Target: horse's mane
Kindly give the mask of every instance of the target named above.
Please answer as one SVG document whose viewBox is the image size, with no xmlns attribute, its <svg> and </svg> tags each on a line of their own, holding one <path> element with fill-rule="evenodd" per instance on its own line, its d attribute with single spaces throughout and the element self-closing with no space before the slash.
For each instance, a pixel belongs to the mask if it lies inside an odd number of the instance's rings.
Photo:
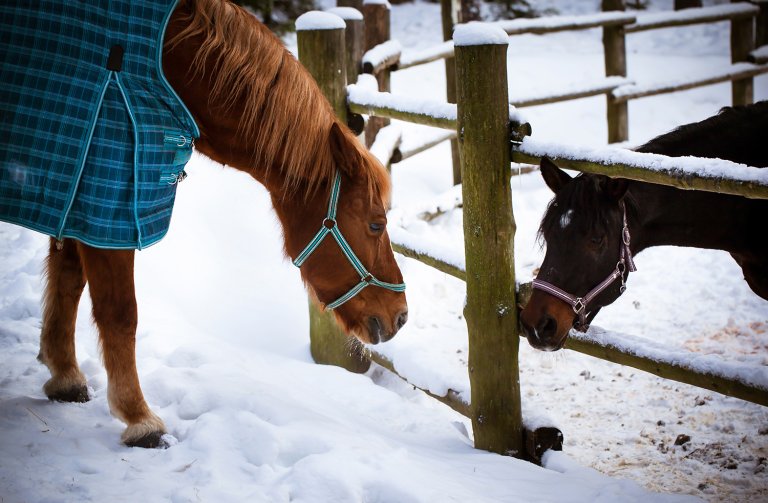
<svg viewBox="0 0 768 503">
<path fill-rule="evenodd" d="M 279 169 L 285 196 L 290 196 L 303 186 L 309 194 L 331 179 L 337 169 L 329 136 L 334 123 L 340 123 L 313 78 L 283 45 L 279 39 L 250 13 L 226 0 L 182 0 L 179 7 L 187 7 L 191 14 L 184 21 L 186 28 L 166 43 L 172 47 L 190 37 L 199 37 L 202 41 L 194 58 L 192 70 L 210 80 L 210 99 L 230 112 L 240 115 L 239 134 L 254 147 L 254 158 L 268 170 Z M 354 176 L 367 181 L 370 195 L 377 194 L 386 202 L 389 196 L 389 177 L 379 162 L 360 162 Z M 342 125 L 341 129 L 346 137 L 345 148 L 354 149 L 365 159 L 374 159 L 346 127 Z"/>
<path fill-rule="evenodd" d="M 763 101 L 749 106 L 725 107 L 716 115 L 699 122 L 685 125 L 653 139 L 636 150 L 640 152 L 647 152 L 673 156 L 693 156 L 711 158 L 718 158 L 757 167 L 768 167 L 768 150 L 765 145 L 765 135 L 768 130 L 768 101 Z"/>
</svg>

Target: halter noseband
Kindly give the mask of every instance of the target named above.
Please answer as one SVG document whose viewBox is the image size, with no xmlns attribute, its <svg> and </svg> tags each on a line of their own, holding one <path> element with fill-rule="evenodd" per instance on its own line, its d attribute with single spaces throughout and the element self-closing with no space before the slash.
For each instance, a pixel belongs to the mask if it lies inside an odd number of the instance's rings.
<svg viewBox="0 0 768 503">
<path fill-rule="evenodd" d="M 588 328 L 587 317 L 590 313 L 586 312 L 587 305 L 617 279 L 621 279 L 620 293 L 624 292 L 626 288 L 624 277 L 625 271 L 634 272 L 636 271 L 630 248 L 630 234 L 627 223 L 626 210 L 624 202 L 620 201 L 623 216 L 622 240 L 620 248 L 620 256 L 615 269 L 607 278 L 582 297 L 577 297 L 543 280 L 534 279 L 532 283 L 533 288 L 541 290 L 562 300 L 571 305 L 573 310 L 579 318 L 579 323 L 574 328 L 579 331 L 586 332 Z"/>
<path fill-rule="evenodd" d="M 334 180 L 329 200 L 327 217 L 323 220 L 321 228 L 310 242 L 292 263 L 299 268 L 319 246 L 327 235 L 331 234 L 348 260 L 361 278 L 360 282 L 336 300 L 326 305 L 326 309 L 332 310 L 340 306 L 352 298 L 369 285 L 373 285 L 397 292 L 403 292 L 406 286 L 404 283 L 394 284 L 381 281 L 368 272 L 362 263 L 357 257 L 339 230 L 336 218 L 336 213 L 340 189 L 341 179 L 340 171 L 337 171 Z"/>
</svg>

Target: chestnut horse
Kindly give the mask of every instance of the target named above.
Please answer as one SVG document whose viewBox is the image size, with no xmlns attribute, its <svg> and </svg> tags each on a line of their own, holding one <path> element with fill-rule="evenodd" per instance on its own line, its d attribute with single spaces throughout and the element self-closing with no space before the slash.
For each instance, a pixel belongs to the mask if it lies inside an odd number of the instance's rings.
<svg viewBox="0 0 768 503">
<path fill-rule="evenodd" d="M 762 298 L 768 299 L 768 243 L 764 231 L 768 215 L 768 201 L 710 192 L 682 190 L 666 186 L 583 173 L 573 179 L 547 159 L 541 161 L 541 173 L 547 185 L 555 194 L 542 220 L 539 232 L 546 242 L 547 250 L 529 302 L 521 313 L 522 328 L 530 344 L 537 349 L 552 351 L 562 348 L 571 328 L 584 331 L 601 308 L 610 304 L 623 292 L 626 277 L 633 268 L 632 256 L 651 246 L 669 245 L 724 250 L 729 252 L 743 270 L 744 277 L 753 291 Z M 637 151 L 672 156 L 690 156 L 720 158 L 757 167 L 768 167 L 768 150 L 765 145 L 765 132 L 768 128 L 768 100 L 746 107 L 725 108 L 717 115 L 700 122 L 686 125 L 650 141 Z"/>
<path fill-rule="evenodd" d="M 403 283 L 386 230 L 386 208 L 390 187 L 387 172 L 338 119 L 311 76 L 284 47 L 280 40 L 250 14 L 225 0 L 182 0 L 173 13 L 166 32 L 162 59 L 165 76 L 193 115 L 202 136 L 195 142 L 198 151 L 221 163 L 246 172 L 268 189 L 284 234 L 286 254 L 295 259 L 318 234 L 318 229 L 328 222 L 329 200 L 337 175 L 340 181 L 335 223 L 346 239 L 347 249 L 329 239 L 321 240 L 299 271 L 313 298 L 325 306 L 330 304 L 341 327 L 364 342 L 373 344 L 392 338 L 408 317 Z M 108 400 L 112 414 L 128 425 L 121 438 L 129 446 L 155 447 L 166 430 L 161 419 L 150 410 L 140 388 L 135 359 L 137 312 L 134 285 L 134 250 L 102 250 L 71 239 L 50 242 L 39 359 L 50 368 L 52 376 L 43 388 L 48 398 L 66 401 L 87 401 L 86 380 L 76 361 L 74 335 L 78 302 L 86 282 L 90 285 L 94 321 L 97 326 L 108 379 Z M 349 248 L 358 260 L 357 266 L 349 256 Z"/>
</svg>

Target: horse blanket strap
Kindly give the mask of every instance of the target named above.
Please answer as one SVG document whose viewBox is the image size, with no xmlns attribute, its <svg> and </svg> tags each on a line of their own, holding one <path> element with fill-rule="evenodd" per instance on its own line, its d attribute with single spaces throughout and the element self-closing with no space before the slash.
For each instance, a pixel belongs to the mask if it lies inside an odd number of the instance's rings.
<svg viewBox="0 0 768 503">
<path fill-rule="evenodd" d="M 579 318 L 578 322 L 574 328 L 585 333 L 589 327 L 587 319 L 590 313 L 585 310 L 589 303 L 616 280 L 621 279 L 620 293 L 623 293 L 626 288 L 624 276 L 625 271 L 636 272 L 636 267 L 630 249 L 630 235 L 628 227 L 624 202 L 620 201 L 620 205 L 623 213 L 623 226 L 621 234 L 622 240 L 620 248 L 620 257 L 615 269 L 608 277 L 582 297 L 577 297 L 544 280 L 534 279 L 532 283 L 533 288 L 541 290 L 562 300 L 571 305 L 573 310 Z"/>
<path fill-rule="evenodd" d="M 355 254 L 340 231 L 336 219 L 336 214 L 341 182 L 341 174 L 337 170 L 329 199 L 327 216 L 324 220 L 320 229 L 303 251 L 293 260 L 293 264 L 300 268 L 319 246 L 328 234 L 332 235 L 345 256 L 361 278 L 360 282 L 343 295 L 334 301 L 326 305 L 326 309 L 332 310 L 340 306 L 352 298 L 369 285 L 373 285 L 397 292 L 404 292 L 405 284 L 394 284 L 381 281 L 374 277 L 365 267 Z"/>
<path fill-rule="evenodd" d="M 168 230 L 177 184 L 185 176 L 183 169 L 191 155 L 194 139 L 200 135 L 196 123 L 163 75 L 161 61 L 165 28 L 178 0 L 113 0 L 98 2 L 79 2 L 55 0 L 3 0 L 0 4 L 0 220 L 28 227 L 60 239 L 67 236 L 97 247 L 121 249 L 143 248 L 160 240 Z"/>
</svg>

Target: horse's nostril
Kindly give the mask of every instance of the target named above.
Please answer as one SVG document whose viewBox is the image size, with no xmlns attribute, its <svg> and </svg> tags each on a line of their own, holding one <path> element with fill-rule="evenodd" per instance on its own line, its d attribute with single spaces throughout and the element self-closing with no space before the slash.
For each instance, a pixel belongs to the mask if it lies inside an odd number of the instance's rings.
<svg viewBox="0 0 768 503">
<path fill-rule="evenodd" d="M 553 337 L 555 335 L 557 328 L 557 322 L 551 315 L 545 314 L 539 324 L 537 328 L 537 332 L 540 338 L 544 339 L 545 338 Z"/>
<path fill-rule="evenodd" d="M 371 344 L 377 344 L 380 342 L 382 333 L 381 323 L 379 319 L 375 316 L 368 317 L 368 327 L 370 339 Z"/>
<path fill-rule="evenodd" d="M 404 326 L 408 319 L 408 313 L 407 308 L 406 310 L 402 312 L 397 316 L 395 325 L 396 329 L 396 331 L 403 327 Z"/>
</svg>

